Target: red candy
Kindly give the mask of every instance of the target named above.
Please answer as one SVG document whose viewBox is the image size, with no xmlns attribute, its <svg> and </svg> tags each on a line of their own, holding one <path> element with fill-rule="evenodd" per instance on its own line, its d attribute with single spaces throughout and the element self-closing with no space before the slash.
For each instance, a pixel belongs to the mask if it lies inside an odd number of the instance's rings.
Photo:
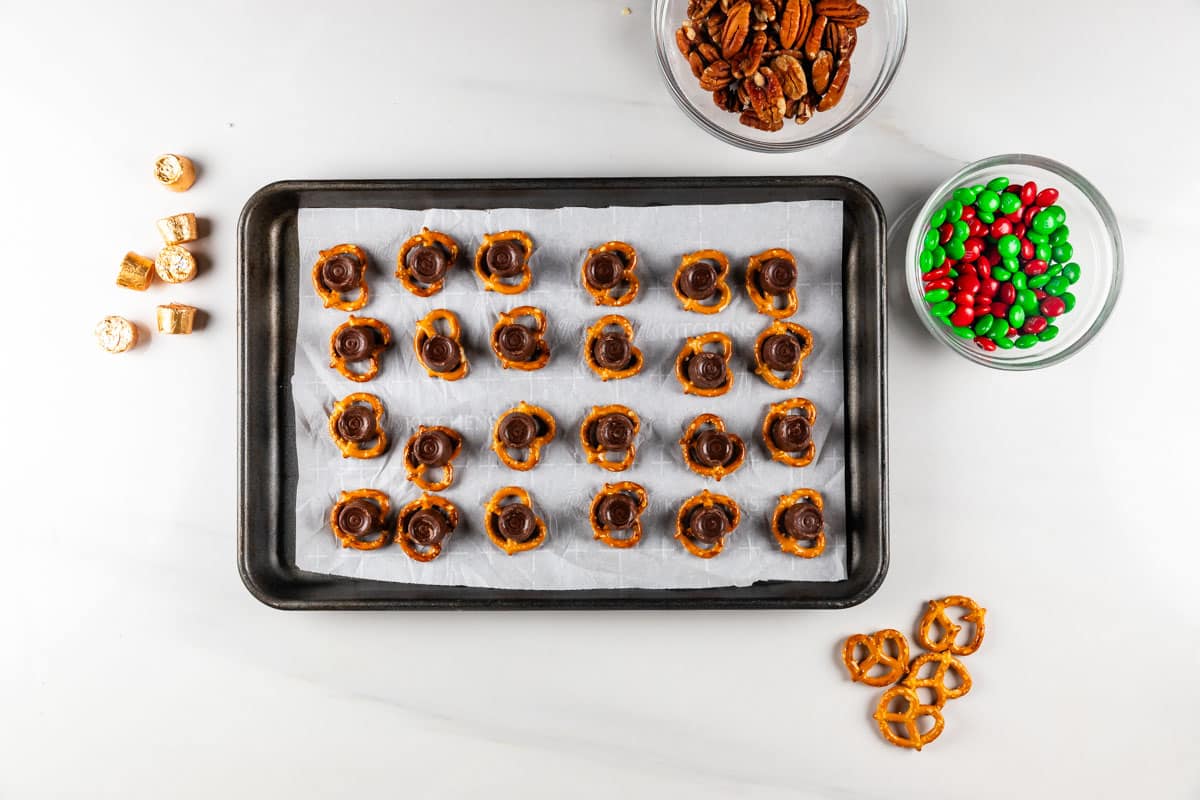
<svg viewBox="0 0 1200 800">
<path fill-rule="evenodd" d="M 973 274 L 968 273 L 960 275 L 956 282 L 957 288 L 963 292 L 974 295 L 979 291 L 981 284 L 980 280 Z"/>
<path fill-rule="evenodd" d="M 969 235 L 976 237 L 980 237 L 984 235 L 988 232 L 988 228 L 984 223 L 977 219 L 973 219 L 968 222 Z"/>
<path fill-rule="evenodd" d="M 1023 272 L 1029 277 L 1034 277 L 1042 274 L 1046 272 L 1048 268 L 1048 264 L 1045 260 L 1036 259 L 1028 262 L 1023 268 Z"/>
<path fill-rule="evenodd" d="M 1007 317 L 1010 304 L 999 301 L 992 303 L 991 312 L 994 317 L 1001 318 Z"/>
<path fill-rule="evenodd" d="M 1047 293 L 1042 289 L 1035 289 L 1034 293 L 1037 300 L 1040 301 L 1047 297 Z"/>
<path fill-rule="evenodd" d="M 1013 225 L 1012 221 L 1006 218 L 1000 218 L 993 223 L 990 229 L 991 237 L 998 239 L 1005 235 L 1010 235 L 1013 231 Z"/>
<path fill-rule="evenodd" d="M 1019 333 L 1018 330 L 1010 325 L 1007 334 L 1009 337 L 1015 336 Z"/>
<path fill-rule="evenodd" d="M 953 280 L 947 277 L 942 279 L 927 282 L 925 285 L 925 291 L 927 292 L 939 289 L 949 290 L 953 288 L 954 284 Z"/>
<path fill-rule="evenodd" d="M 979 293 L 982 297 L 989 298 L 993 298 L 996 294 L 999 288 L 999 281 L 993 278 L 989 277 L 981 281 Z"/>
<path fill-rule="evenodd" d="M 1019 238 L 1024 237 L 1027 231 L 1026 223 L 1014 221 L 1014 224 L 1012 233 Z M 1017 213 L 1018 218 L 1019 220 L 1021 214 Z"/>
<path fill-rule="evenodd" d="M 1042 210 L 1038 207 L 1032 205 L 1023 210 L 1023 220 L 1026 225 L 1032 224 L 1033 218 Z"/>
<path fill-rule="evenodd" d="M 1038 192 L 1036 183 L 1032 181 L 1028 181 L 1021 187 L 1020 196 L 1022 204 L 1027 206 L 1034 202 Z"/>
<path fill-rule="evenodd" d="M 978 275 L 982 281 L 990 277 L 991 273 L 991 264 L 984 258 L 981 255 L 974 263 Z"/>
<path fill-rule="evenodd" d="M 988 314 L 991 312 L 991 302 L 985 299 L 977 300 L 977 302 L 974 308 L 974 313 L 977 319 L 978 318 Z"/>
<path fill-rule="evenodd" d="M 951 315 L 949 319 L 953 325 L 960 327 L 969 326 L 974 320 L 975 316 L 973 307 L 969 305 L 964 305 L 959 307 Z"/>
<path fill-rule="evenodd" d="M 1057 317 L 1066 312 L 1066 306 L 1064 301 L 1059 297 L 1047 297 L 1040 302 L 1040 309 L 1043 315 L 1047 317 Z"/>
<path fill-rule="evenodd" d="M 1007 305 L 1011 305 L 1016 300 L 1016 289 L 1011 282 L 1006 282 L 999 287 L 998 294 L 999 300 Z"/>
<path fill-rule="evenodd" d="M 1038 207 L 1044 207 L 1052 205 L 1059 199 L 1059 190 L 1052 188 L 1047 188 L 1038 193 L 1036 197 L 1035 202 Z"/>
<path fill-rule="evenodd" d="M 1020 259 L 1027 261 L 1033 258 L 1035 254 L 1035 247 L 1033 243 L 1027 239 L 1021 239 Z"/>
<path fill-rule="evenodd" d="M 997 347 L 996 343 L 990 338 L 983 336 L 979 336 L 974 339 L 975 344 L 985 351 L 990 352 L 995 351 Z"/>
<path fill-rule="evenodd" d="M 961 291 L 951 296 L 951 300 L 958 306 L 973 306 L 975 303 L 975 294 Z"/>
<path fill-rule="evenodd" d="M 937 280 L 948 277 L 951 267 L 947 264 L 936 269 L 930 271 L 924 274 L 923 279 L 927 281 Z"/>
<path fill-rule="evenodd" d="M 972 262 L 978 259 L 983 252 L 984 244 L 982 239 L 972 237 L 966 240 L 964 244 L 964 250 L 963 261 Z"/>
<path fill-rule="evenodd" d="M 939 242 L 944 245 L 952 238 L 953 232 L 953 225 L 950 223 L 945 223 L 938 229 L 939 233 Z"/>
<path fill-rule="evenodd" d="M 1037 334 L 1045 330 L 1048 325 L 1046 318 L 1041 316 L 1034 316 L 1026 319 L 1021 328 L 1021 332 L 1027 334 Z"/>
<path fill-rule="evenodd" d="M 960 218 L 968 222 L 972 219 L 976 218 L 976 208 L 972 205 L 967 205 L 963 207 L 963 211 Z"/>
</svg>

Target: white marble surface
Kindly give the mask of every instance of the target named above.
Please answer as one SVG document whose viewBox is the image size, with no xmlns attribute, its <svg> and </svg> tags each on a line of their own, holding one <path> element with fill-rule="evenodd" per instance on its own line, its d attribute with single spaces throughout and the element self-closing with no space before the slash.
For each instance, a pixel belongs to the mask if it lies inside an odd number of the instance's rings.
<svg viewBox="0 0 1200 800">
<path fill-rule="evenodd" d="M 1197 797 L 1200 793 L 1200 603 L 1195 596 L 1200 527 L 1189 499 L 1196 491 L 1194 280 L 1200 114 L 1192 64 L 1200 17 L 1195 0 L 1139 4 L 914 2 L 908 54 L 892 92 L 863 126 L 827 148 L 788 157 L 743 154 L 706 137 L 677 111 L 660 84 L 649 41 L 646 1 L 222 3 L 1 3 L 0 237 L 11 287 L 2 325 L 6 342 L 3 577 L 0 595 L 0 796 L 7 798 L 283 796 L 698 797 Z M 901 297 L 893 302 L 890 361 L 892 570 L 870 602 L 843 612 L 514 614 L 280 613 L 255 602 L 235 572 L 235 217 L 245 197 L 275 178 L 842 173 L 872 186 L 893 216 L 968 159 L 1017 149 L 1059 157 L 1093 179 L 1114 205 L 1126 234 L 1128 281 L 1114 318 L 1092 348 L 1053 370 L 1015 376 L 982 370 L 936 348 Z M 871 693 L 842 677 L 833 649 L 851 631 L 911 626 L 925 597 L 968 592 L 990 607 L 988 644 L 970 662 L 976 689 L 951 707 L 946 735 L 920 755 L 884 746 L 868 720 Z M 111 286 L 114 265 L 126 249 L 153 249 L 155 217 L 187 208 L 211 220 L 204 273 L 193 285 L 136 296 Z M 178 341 L 156 336 L 132 355 L 112 359 L 94 349 L 89 329 L 102 314 L 125 313 L 145 324 L 168 297 L 202 306 L 211 316 L 203 333 Z M 162 150 L 192 154 L 204 170 L 192 192 L 175 197 L 152 185 L 147 168 Z"/>
</svg>

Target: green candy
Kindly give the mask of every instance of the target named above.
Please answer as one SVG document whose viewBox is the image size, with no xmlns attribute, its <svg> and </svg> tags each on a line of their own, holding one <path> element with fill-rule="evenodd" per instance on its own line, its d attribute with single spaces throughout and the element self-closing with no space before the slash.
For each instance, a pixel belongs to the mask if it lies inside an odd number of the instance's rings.
<svg viewBox="0 0 1200 800">
<path fill-rule="evenodd" d="M 985 190 L 985 186 L 982 184 L 975 184 L 970 187 L 971 191 L 972 191 L 977 195 Z"/>
<path fill-rule="evenodd" d="M 1021 271 L 1019 260 L 1015 257 L 1004 257 L 1001 259 L 1004 267 L 1006 269 L 1011 273 L 1015 273 Z"/>
<path fill-rule="evenodd" d="M 1070 231 L 1068 226 L 1064 225 L 1054 231 L 1051 235 L 1049 240 L 1052 245 L 1056 245 L 1066 243 L 1069 237 Z"/>
<path fill-rule="evenodd" d="M 1050 262 L 1052 259 L 1052 247 L 1048 244 L 1035 245 L 1035 258 L 1039 260 Z"/>
<path fill-rule="evenodd" d="M 1057 205 L 1052 205 L 1047 209 L 1054 217 L 1056 221 L 1056 227 L 1063 225 L 1065 223 L 1066 215 L 1065 209 Z"/>
<path fill-rule="evenodd" d="M 1006 268 L 1001 266 L 997 266 L 992 268 L 991 276 L 998 281 L 1006 281 L 1010 279 L 1012 275 L 1012 272 Z"/>
<path fill-rule="evenodd" d="M 991 225 L 995 220 L 994 213 L 985 211 L 977 211 L 977 217 L 981 222 Z"/>
<path fill-rule="evenodd" d="M 1055 262 L 1069 262 L 1073 254 L 1073 247 L 1069 242 L 1053 246 L 1051 250 L 1052 258 Z"/>
<path fill-rule="evenodd" d="M 1059 328 L 1053 325 L 1050 325 L 1037 334 L 1038 341 L 1047 342 L 1052 340 L 1059 334 Z"/>
<path fill-rule="evenodd" d="M 1060 296 L 1066 291 L 1070 284 L 1069 279 L 1064 275 L 1056 275 L 1045 285 L 1044 290 L 1049 296 Z"/>
<path fill-rule="evenodd" d="M 1031 278 L 1027 281 L 1027 289 L 1039 289 L 1043 287 L 1051 280 L 1052 276 L 1045 273 Z"/>
<path fill-rule="evenodd" d="M 1048 209 L 1044 209 L 1034 216 L 1030 227 L 1036 232 L 1048 235 L 1058 226 L 1059 222 L 1056 215 Z"/>
<path fill-rule="evenodd" d="M 970 235 L 970 226 L 962 219 L 954 223 L 952 237 L 953 239 L 964 240 Z"/>
<path fill-rule="evenodd" d="M 1061 299 L 1064 301 L 1065 307 L 1065 312 L 1063 313 L 1070 312 L 1076 306 L 1076 297 L 1070 292 L 1065 292 L 1061 295 Z"/>
<path fill-rule="evenodd" d="M 987 336 L 991 330 L 995 321 L 995 317 L 990 314 L 986 314 L 975 321 L 974 330 L 975 334 L 979 336 Z"/>
<path fill-rule="evenodd" d="M 928 250 L 923 249 L 918 258 L 919 267 L 922 273 L 930 272 L 933 268 L 932 257 L 932 253 Z"/>
<path fill-rule="evenodd" d="M 930 226 L 935 229 L 940 227 L 946 221 L 946 212 L 945 208 L 940 208 L 934 212 L 930 219 Z"/>
<path fill-rule="evenodd" d="M 976 198 L 977 210 L 991 213 L 996 211 L 1000 206 L 1000 199 L 998 194 L 994 191 L 990 189 L 986 189 Z"/>
<path fill-rule="evenodd" d="M 1010 214 L 1018 210 L 1021 206 L 1019 195 L 1009 192 L 1005 192 L 1000 197 L 1000 212 L 1006 215 Z"/>
<path fill-rule="evenodd" d="M 1010 326 L 1019 330 L 1024 323 L 1026 315 L 1024 308 L 1019 304 L 1015 303 L 1009 308 L 1008 319 Z"/>
<path fill-rule="evenodd" d="M 923 250 L 932 250 L 937 247 L 940 241 L 939 232 L 935 229 L 930 229 L 925 235 L 923 241 Z"/>
<path fill-rule="evenodd" d="M 1037 344 L 1038 340 L 1037 336 L 1033 334 L 1024 334 L 1016 338 L 1014 342 L 1015 347 L 1022 349 L 1027 349 L 1032 347 Z"/>
<path fill-rule="evenodd" d="M 945 221 L 952 223 L 959 220 L 962 216 L 963 204 L 957 201 L 952 199 L 945 204 L 944 209 L 946 213 Z"/>
<path fill-rule="evenodd" d="M 1035 244 L 1047 244 L 1051 238 L 1044 234 L 1039 233 L 1035 231 L 1028 231 L 1025 237 Z"/>
<path fill-rule="evenodd" d="M 967 187 L 962 187 L 954 191 L 952 196 L 954 200 L 964 206 L 973 204 L 975 202 L 977 193 L 973 188 Z"/>
<path fill-rule="evenodd" d="M 949 327 L 953 326 L 949 319 L 949 316 L 935 316 L 935 320 L 936 319 L 943 324 Z"/>
<path fill-rule="evenodd" d="M 944 248 L 939 245 L 932 248 L 932 256 L 934 269 L 940 268 L 944 263 L 946 259 L 946 254 Z"/>
<path fill-rule="evenodd" d="M 965 251 L 964 241 L 957 239 L 953 239 L 946 244 L 945 249 L 946 254 L 952 259 L 956 261 L 963 258 Z"/>
<path fill-rule="evenodd" d="M 997 345 L 998 348 L 1004 350 L 1012 349 L 1014 345 L 1013 341 L 1005 335 L 997 337 L 993 338 L 993 340 Z"/>
<path fill-rule="evenodd" d="M 953 333 L 963 339 L 974 339 L 974 333 L 970 327 L 956 326 L 952 326 Z"/>
<path fill-rule="evenodd" d="M 1020 252 L 1020 241 L 1015 235 L 1009 234 L 1001 237 L 997 243 L 997 249 L 1002 258 L 1015 258 Z"/>
<path fill-rule="evenodd" d="M 1007 188 L 1010 182 L 1008 178 L 1003 176 L 998 177 L 993 179 L 986 184 L 986 188 L 996 193 L 1004 192 L 1002 191 Z"/>
<path fill-rule="evenodd" d="M 959 276 L 959 272 L 955 269 L 951 268 L 949 272 L 949 277 L 953 278 L 957 278 Z"/>
<path fill-rule="evenodd" d="M 1053 277 L 1063 270 L 1064 266 L 1063 264 L 1051 264 L 1048 268 L 1046 273 L 1043 274 L 1050 276 L 1048 277 Z"/>
<path fill-rule="evenodd" d="M 1035 293 L 1028 289 L 1022 289 L 1017 292 L 1016 302 L 1020 304 L 1024 309 L 1027 315 L 1032 314 L 1038 309 L 1038 301 Z"/>
<path fill-rule="evenodd" d="M 1079 265 L 1076 263 L 1072 262 L 1065 265 L 1062 272 L 1071 284 L 1075 283 L 1079 280 L 1081 272 Z"/>
<path fill-rule="evenodd" d="M 1027 277 L 1022 271 L 1013 271 L 1010 281 L 1016 290 L 1025 290 L 1027 287 Z"/>
<path fill-rule="evenodd" d="M 949 291 L 945 289 L 935 289 L 925 293 L 924 298 L 928 303 L 933 304 L 940 303 L 949 299 Z"/>
<path fill-rule="evenodd" d="M 944 317 L 948 316 L 954 312 L 957 306 L 952 301 L 946 300 L 933 305 L 930 310 L 934 316 Z"/>
</svg>

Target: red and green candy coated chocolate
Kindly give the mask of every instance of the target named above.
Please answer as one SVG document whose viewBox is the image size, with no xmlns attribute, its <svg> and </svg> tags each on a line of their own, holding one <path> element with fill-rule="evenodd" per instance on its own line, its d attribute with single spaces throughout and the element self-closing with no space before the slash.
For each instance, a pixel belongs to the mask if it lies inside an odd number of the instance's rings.
<svg viewBox="0 0 1200 800">
<path fill-rule="evenodd" d="M 1060 333 L 1055 321 L 1073 309 L 1077 298 L 1068 289 L 1080 279 L 1080 266 L 1071 260 L 1073 253 L 1064 209 L 1056 204 L 1060 193 L 1054 188 L 1039 189 L 1033 181 L 1013 185 L 1007 177 L 998 177 L 983 185 L 963 186 L 953 191 L 951 199 L 931 215 L 917 262 L 931 316 L 950 327 L 953 333 L 987 351 L 1017 348 L 1026 349 L 1055 338 Z"/>
</svg>

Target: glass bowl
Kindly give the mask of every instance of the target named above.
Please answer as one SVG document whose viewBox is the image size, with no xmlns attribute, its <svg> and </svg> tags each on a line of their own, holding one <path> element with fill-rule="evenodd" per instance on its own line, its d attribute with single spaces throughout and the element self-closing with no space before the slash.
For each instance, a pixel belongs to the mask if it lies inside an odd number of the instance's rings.
<svg viewBox="0 0 1200 800">
<path fill-rule="evenodd" d="M 711 93 L 700 88 L 687 60 L 677 48 L 675 33 L 687 18 L 688 0 L 654 0 L 652 16 L 659 63 L 669 91 L 683 111 L 701 128 L 721 140 L 741 148 L 762 152 L 791 152 L 814 146 L 830 140 L 851 129 L 866 117 L 886 93 L 903 56 L 907 34 L 907 0 L 859 0 L 871 12 L 867 24 L 859 29 L 858 41 L 851 58 L 852 70 L 842 100 L 829 111 L 815 113 L 807 123 L 802 125 L 786 120 L 783 130 L 774 132 L 762 131 L 742 125 L 737 115 L 715 106 Z"/>
<path fill-rule="evenodd" d="M 916 214 L 905 250 L 905 282 L 916 313 L 928 331 L 955 352 L 976 363 L 995 368 L 1011 370 L 1035 369 L 1061 362 L 1082 349 L 1098 333 L 1110 315 L 1118 297 L 1122 280 L 1123 256 L 1121 237 L 1114 213 L 1100 192 L 1079 173 L 1060 163 L 1044 157 L 1022 154 L 1007 154 L 987 158 L 968 165 L 937 188 Z M 1081 278 L 1069 288 L 1077 300 L 1073 310 L 1055 319 L 1059 336 L 1026 349 L 984 351 L 971 339 L 962 339 L 929 312 L 918 263 L 928 222 L 934 211 L 950 200 L 955 188 L 987 183 L 1000 175 L 1019 185 L 1032 179 L 1040 189 L 1054 187 L 1061 193 L 1056 203 L 1064 209 L 1073 252 L 1070 261 L 1081 265 Z"/>
</svg>

